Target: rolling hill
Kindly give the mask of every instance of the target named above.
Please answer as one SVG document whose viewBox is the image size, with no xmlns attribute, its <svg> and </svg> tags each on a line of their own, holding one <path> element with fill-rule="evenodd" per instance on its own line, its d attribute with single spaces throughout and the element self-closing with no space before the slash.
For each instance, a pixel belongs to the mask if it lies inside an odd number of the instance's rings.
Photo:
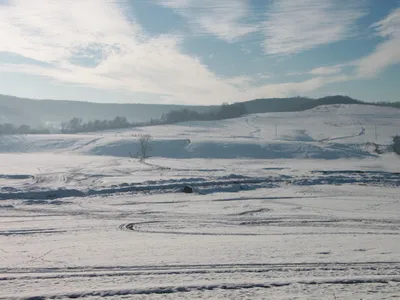
<svg viewBox="0 0 400 300">
<path fill-rule="evenodd" d="M 44 125 L 50 123 L 59 123 L 67 121 L 75 117 L 88 121 L 97 119 L 102 120 L 111 120 L 118 116 L 125 117 L 132 122 L 144 122 L 153 119 L 160 119 L 162 115 L 171 111 L 186 108 L 201 113 L 217 109 L 218 106 L 198 106 L 162 104 L 144 104 L 134 103 L 130 104 L 102 103 L 62 100 L 36 100 L 3 95 L 0 95 L 0 123 L 10 123 L 18 125 L 27 124 L 33 126 Z M 302 111 L 322 105 L 345 104 L 352 104 L 371 105 L 371 103 L 364 102 L 345 96 L 330 96 L 316 99 L 303 97 L 281 98 L 269 98 L 257 99 L 243 102 L 249 114 L 275 112 L 285 112 Z M 392 103 L 375 103 L 372 105 L 400 107 L 400 102 Z"/>
</svg>

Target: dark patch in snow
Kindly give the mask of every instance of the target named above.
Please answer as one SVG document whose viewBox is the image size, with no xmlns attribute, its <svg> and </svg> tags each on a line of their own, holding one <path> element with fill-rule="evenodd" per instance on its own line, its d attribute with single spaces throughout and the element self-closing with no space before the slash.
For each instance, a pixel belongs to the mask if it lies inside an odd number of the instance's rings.
<svg viewBox="0 0 400 300">
<path fill-rule="evenodd" d="M 32 200 L 27 200 L 23 202 L 23 204 L 28 205 L 57 205 L 70 204 L 71 202 L 64 201 L 58 200 L 48 200 L 34 199 L 30 199 Z"/>
<path fill-rule="evenodd" d="M 182 193 L 193 193 L 194 192 L 193 188 L 187 185 L 185 186 L 184 187 L 182 191 L 184 192 Z"/>
<path fill-rule="evenodd" d="M 30 175 L 14 175 L 0 174 L 0 179 L 12 179 L 21 180 L 34 178 L 34 176 Z"/>
<path fill-rule="evenodd" d="M 66 232 L 65 230 L 61 230 L 54 228 L 47 228 L 45 229 L 22 229 L 14 230 L 0 231 L 0 236 L 5 236 L 20 235 L 24 235 L 43 234 L 47 234 L 62 233 Z"/>
<path fill-rule="evenodd" d="M 301 186 L 324 185 L 338 185 L 355 184 L 362 185 L 396 187 L 400 185 L 400 174 L 396 173 L 376 171 L 361 171 L 357 170 L 329 171 L 313 171 L 309 174 L 305 174 L 301 176 L 278 175 L 265 177 L 250 177 L 237 174 L 232 174 L 225 176 L 217 176 L 213 178 L 186 178 L 162 180 L 155 180 L 138 183 L 123 183 L 119 185 L 113 185 L 105 188 L 91 189 L 87 191 L 83 191 L 76 189 L 69 189 L 27 190 L 19 191 L 12 188 L 8 190 L 2 189 L 0 193 L 0 200 L 18 199 L 39 200 L 59 199 L 70 197 L 83 197 L 99 195 L 107 195 L 119 193 L 134 193 L 147 192 L 168 193 L 182 191 L 182 187 L 189 186 L 196 192 L 203 194 L 207 194 L 221 192 L 237 192 L 262 188 L 273 188 L 288 184 Z M 57 205 L 62 203 L 53 202 L 48 204 L 53 204 Z M 229 201 L 228 198 L 223 201 Z"/>
<path fill-rule="evenodd" d="M 261 213 L 266 212 L 270 212 L 271 210 L 272 209 L 262 208 L 261 209 L 246 211 L 236 214 L 236 215 L 241 216 L 248 215 L 252 215 Z"/>
<path fill-rule="evenodd" d="M 14 206 L 10 204 L 11 205 L 0 205 L 0 209 L 5 209 L 14 208 Z"/>
</svg>

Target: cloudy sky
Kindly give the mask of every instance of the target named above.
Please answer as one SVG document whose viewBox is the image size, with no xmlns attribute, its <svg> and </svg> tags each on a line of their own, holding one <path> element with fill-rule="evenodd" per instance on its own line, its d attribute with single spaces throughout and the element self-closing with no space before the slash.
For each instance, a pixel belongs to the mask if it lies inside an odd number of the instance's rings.
<svg viewBox="0 0 400 300">
<path fill-rule="evenodd" d="M 63 99 L 105 102 L 212 104 L 241 101 L 263 97 L 309 96 L 314 97 L 336 94 L 345 94 L 365 101 L 400 101 L 400 0 L 144 0 L 0 0 L 0 93 L 32 98 Z"/>
</svg>

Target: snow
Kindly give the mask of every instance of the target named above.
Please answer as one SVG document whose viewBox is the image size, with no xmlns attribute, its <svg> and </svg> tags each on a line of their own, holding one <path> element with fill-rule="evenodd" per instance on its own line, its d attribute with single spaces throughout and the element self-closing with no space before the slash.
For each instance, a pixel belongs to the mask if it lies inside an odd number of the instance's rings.
<svg viewBox="0 0 400 300">
<path fill-rule="evenodd" d="M 388 145 L 400 126 L 399 110 L 355 105 L 321 106 L 305 112 L 249 115 L 238 119 L 208 122 L 189 122 L 175 125 L 147 127 L 121 131 L 71 135 L 3 136 L 0 140 L 0 299 L 302 299 L 400 299 L 400 159 L 390 150 L 378 155 L 366 146 L 371 142 Z M 152 134 L 150 158 L 143 162 L 131 157 L 138 149 L 140 134 Z M 181 193 L 185 184 L 195 189 L 193 194 Z"/>
<path fill-rule="evenodd" d="M 236 119 L 222 121 L 202 122 L 188 122 L 176 125 L 157 126 L 112 132 L 72 135 L 3 136 L 0 140 L 0 148 L 2 152 L 36 153 L 40 152 L 53 153 L 69 153 L 125 157 L 138 152 L 139 148 L 139 136 L 145 134 L 151 134 L 153 138 L 151 156 L 176 159 L 203 158 L 231 159 L 238 158 L 271 159 L 313 158 L 318 159 L 361 158 L 377 156 L 367 149 L 368 144 L 372 142 L 379 144 L 388 144 L 400 126 L 399 109 L 352 105 L 322 107 L 309 111 L 290 113 L 276 113 L 251 115 Z"/>
</svg>

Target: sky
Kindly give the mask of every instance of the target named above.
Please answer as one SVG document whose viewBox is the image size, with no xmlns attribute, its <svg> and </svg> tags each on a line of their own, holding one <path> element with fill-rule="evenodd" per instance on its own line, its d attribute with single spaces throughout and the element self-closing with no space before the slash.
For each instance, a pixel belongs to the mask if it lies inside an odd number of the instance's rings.
<svg viewBox="0 0 400 300">
<path fill-rule="evenodd" d="M 341 94 L 365 101 L 400 101 L 400 0 L 158 0 L 0 0 L 0 94 L 39 99 L 57 99 L 101 102 L 134 103 L 219 104 L 225 102 L 231 103 L 261 98 L 301 96 L 316 97 Z"/>
</svg>

